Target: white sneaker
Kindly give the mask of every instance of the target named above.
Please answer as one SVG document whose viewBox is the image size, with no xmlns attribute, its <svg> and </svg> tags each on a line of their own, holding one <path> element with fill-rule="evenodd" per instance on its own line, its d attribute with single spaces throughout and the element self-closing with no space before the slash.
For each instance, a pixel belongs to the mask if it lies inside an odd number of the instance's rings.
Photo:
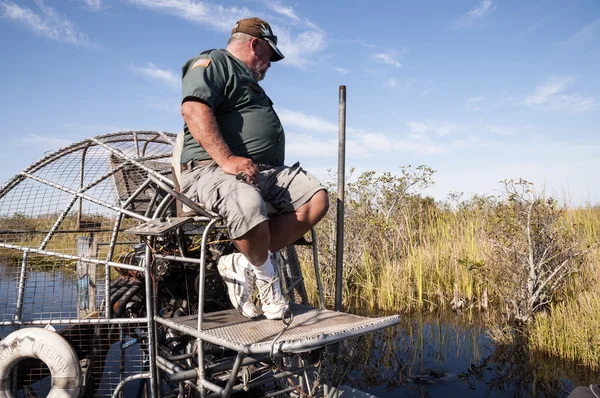
<svg viewBox="0 0 600 398">
<path fill-rule="evenodd" d="M 249 318 L 254 318 L 261 315 L 262 311 L 251 302 L 252 291 L 255 283 L 255 276 L 251 265 L 246 261 L 240 261 L 240 259 L 245 260 L 240 252 L 219 257 L 218 266 L 218 271 L 225 282 L 227 286 L 229 298 L 234 307 L 243 315 Z"/>
<path fill-rule="evenodd" d="M 256 284 L 258 288 L 259 297 L 262 304 L 262 310 L 266 318 L 271 320 L 282 319 L 289 308 L 289 304 L 285 297 L 282 294 L 280 281 L 277 274 L 277 270 L 275 270 L 275 274 L 268 279 L 264 280 L 257 278 L 256 280 Z"/>
</svg>

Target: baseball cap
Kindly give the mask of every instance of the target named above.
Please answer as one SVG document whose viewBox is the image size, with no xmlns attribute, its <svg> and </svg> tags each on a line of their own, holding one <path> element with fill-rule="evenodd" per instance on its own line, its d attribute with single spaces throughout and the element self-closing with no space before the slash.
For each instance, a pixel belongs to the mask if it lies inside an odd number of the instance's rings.
<svg viewBox="0 0 600 398">
<path fill-rule="evenodd" d="M 281 51 L 277 48 L 277 36 L 274 35 L 270 26 L 267 22 L 259 18 L 256 17 L 239 20 L 232 30 L 232 34 L 240 32 L 241 33 L 245 33 L 250 35 L 267 41 L 274 51 L 273 55 L 270 60 L 272 62 L 276 62 L 284 58 L 284 56 Z"/>
</svg>

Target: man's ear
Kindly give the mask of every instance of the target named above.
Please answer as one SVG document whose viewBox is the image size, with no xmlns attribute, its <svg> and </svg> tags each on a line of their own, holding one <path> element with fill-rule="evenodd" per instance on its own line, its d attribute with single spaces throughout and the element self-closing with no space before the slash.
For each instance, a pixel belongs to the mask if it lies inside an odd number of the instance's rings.
<svg viewBox="0 0 600 398">
<path fill-rule="evenodd" d="M 253 38 L 250 42 L 251 49 L 256 53 L 257 51 L 257 49 L 260 43 L 260 40 L 257 38 Z"/>
</svg>

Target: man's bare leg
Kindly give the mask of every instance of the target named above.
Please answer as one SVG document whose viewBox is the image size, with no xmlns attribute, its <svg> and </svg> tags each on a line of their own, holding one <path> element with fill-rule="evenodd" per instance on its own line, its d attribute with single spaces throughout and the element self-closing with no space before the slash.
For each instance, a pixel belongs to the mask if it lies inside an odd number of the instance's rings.
<svg viewBox="0 0 600 398">
<path fill-rule="evenodd" d="M 268 256 L 270 238 L 269 223 L 268 221 L 264 221 L 253 228 L 241 237 L 233 240 L 240 251 L 246 258 L 250 264 L 257 266 L 264 264 Z"/>
<path fill-rule="evenodd" d="M 245 262 L 247 267 L 251 267 L 255 277 L 255 281 L 261 303 L 261 308 L 263 313 L 267 319 L 282 319 L 289 308 L 289 304 L 282 292 L 280 283 L 278 279 L 277 271 L 268 254 L 270 238 L 269 225 L 268 221 L 264 221 L 250 230 L 240 238 L 234 241 L 243 255 L 239 260 L 243 268 Z M 246 304 L 246 308 L 253 308 Z M 237 301 L 237 295 L 233 299 Z"/>
<path fill-rule="evenodd" d="M 269 319 L 281 319 L 289 308 L 288 303 L 281 291 L 281 287 L 277 281 L 276 271 L 268 255 L 269 251 L 274 252 L 292 243 L 300 237 L 314 225 L 326 214 L 328 207 L 328 199 L 326 191 L 319 191 L 306 203 L 295 212 L 273 217 L 268 221 L 260 223 L 234 242 L 249 264 L 253 266 L 255 276 L 264 315 Z M 247 308 L 252 309 L 249 305 L 245 304 Z M 236 296 L 234 301 L 239 301 Z"/>
<path fill-rule="evenodd" d="M 329 204 L 328 196 L 325 190 L 320 190 L 312 196 L 310 200 L 300 207 L 294 212 L 272 217 L 269 221 L 270 237 L 269 249 L 272 253 L 294 242 L 302 236 L 322 219 L 327 212 Z"/>
</svg>

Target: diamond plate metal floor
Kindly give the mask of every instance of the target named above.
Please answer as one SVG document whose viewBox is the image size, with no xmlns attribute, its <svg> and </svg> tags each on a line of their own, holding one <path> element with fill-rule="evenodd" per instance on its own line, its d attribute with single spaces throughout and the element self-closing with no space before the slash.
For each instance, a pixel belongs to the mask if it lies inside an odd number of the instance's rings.
<svg viewBox="0 0 600 398">
<path fill-rule="evenodd" d="M 277 340 L 275 346 L 275 352 L 300 352 L 315 349 L 338 341 L 368 333 L 398 324 L 400 320 L 399 316 L 392 316 L 377 318 L 370 318 L 328 310 L 323 310 L 291 303 L 290 309 L 295 317 L 289 327 Z M 167 319 L 155 319 L 160 323 L 172 326 L 179 330 L 208 342 L 231 349 L 248 354 L 262 354 L 270 352 L 273 341 L 284 328 L 284 323 L 280 320 L 271 320 L 261 317 L 252 320 L 244 317 L 234 309 L 206 314 L 203 319 L 203 330 L 199 333 L 197 329 L 198 315 Z"/>
</svg>

